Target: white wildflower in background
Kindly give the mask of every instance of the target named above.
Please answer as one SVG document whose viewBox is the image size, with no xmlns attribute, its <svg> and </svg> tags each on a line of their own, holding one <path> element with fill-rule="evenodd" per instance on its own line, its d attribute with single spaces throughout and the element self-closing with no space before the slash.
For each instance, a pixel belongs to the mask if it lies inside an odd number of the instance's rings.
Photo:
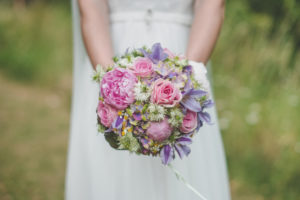
<svg viewBox="0 0 300 200">
<path fill-rule="evenodd" d="M 148 108 L 149 112 L 149 119 L 152 121 L 159 121 L 164 119 L 165 115 L 165 111 L 164 107 L 160 106 L 156 104 L 151 103 Z"/>
<path fill-rule="evenodd" d="M 182 124 L 183 118 L 184 117 L 183 114 L 180 109 L 176 108 L 172 108 L 174 109 L 171 109 L 170 114 L 169 113 L 170 117 L 168 121 L 171 125 L 175 127 L 179 127 Z"/>
<path fill-rule="evenodd" d="M 148 99 L 151 95 L 151 88 L 144 84 L 143 85 L 140 81 L 135 85 L 134 92 L 136 100 L 141 101 L 147 101 Z"/>
</svg>

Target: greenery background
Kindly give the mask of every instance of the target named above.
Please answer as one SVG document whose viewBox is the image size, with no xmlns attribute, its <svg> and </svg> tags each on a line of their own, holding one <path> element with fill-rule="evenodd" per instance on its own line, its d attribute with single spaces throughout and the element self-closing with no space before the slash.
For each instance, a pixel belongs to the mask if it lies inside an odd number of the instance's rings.
<svg viewBox="0 0 300 200">
<path fill-rule="evenodd" d="M 228 163 L 232 196 L 235 200 L 293 200 L 300 199 L 300 126 L 299 122 L 300 112 L 300 60 L 299 56 L 300 40 L 300 2 L 296 0 L 227 0 L 226 18 L 221 36 L 213 56 L 214 86 L 216 100 Z M 68 139 L 70 102 L 72 82 L 72 56 L 71 15 L 69 1 L 1 0 L 0 5 L 0 155 L 0 200 L 13 200 L 63 199 L 66 158 Z"/>
</svg>

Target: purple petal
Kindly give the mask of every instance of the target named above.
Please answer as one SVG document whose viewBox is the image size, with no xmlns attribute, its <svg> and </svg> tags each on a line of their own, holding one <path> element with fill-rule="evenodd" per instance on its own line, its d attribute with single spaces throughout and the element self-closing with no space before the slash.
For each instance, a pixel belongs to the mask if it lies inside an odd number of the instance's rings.
<svg viewBox="0 0 300 200">
<path fill-rule="evenodd" d="M 182 96 L 183 94 L 183 97 L 187 94 L 192 90 L 192 86 L 191 81 L 189 78 L 185 85 L 183 91 Z"/>
<path fill-rule="evenodd" d="M 142 113 L 133 113 L 133 116 L 135 120 L 140 121 L 142 119 L 141 114 Z"/>
<path fill-rule="evenodd" d="M 120 129 L 122 127 L 123 117 L 122 119 L 119 115 L 116 120 L 112 123 L 112 128 Z"/>
<path fill-rule="evenodd" d="M 203 122 L 201 120 L 199 116 L 199 114 L 197 114 L 197 124 L 196 131 L 197 133 L 202 126 L 203 126 Z"/>
<path fill-rule="evenodd" d="M 128 47 L 125 52 L 125 55 L 128 55 L 129 51 L 129 47 Z"/>
<path fill-rule="evenodd" d="M 188 95 L 192 96 L 193 97 L 198 97 L 199 98 L 204 96 L 208 93 L 206 91 L 202 90 L 196 90 L 192 89 L 194 90 L 190 91 Z"/>
<path fill-rule="evenodd" d="M 200 120 L 204 121 L 209 124 L 213 124 L 211 122 L 211 118 L 209 114 L 210 113 L 204 112 L 200 112 L 199 111 L 198 116 L 200 119 Z"/>
<path fill-rule="evenodd" d="M 207 93 L 206 91 L 202 90 L 196 90 L 192 88 L 188 90 L 185 94 L 186 96 L 190 96 L 196 98 L 200 98 L 206 95 Z"/>
<path fill-rule="evenodd" d="M 138 49 L 144 56 L 145 57 L 149 57 L 149 54 L 145 49 L 141 48 L 139 49 Z"/>
<path fill-rule="evenodd" d="M 165 53 L 162 48 L 160 43 L 155 43 L 152 47 L 151 51 L 153 52 L 149 55 L 149 58 L 154 62 L 152 63 L 156 64 L 160 61 L 164 61 L 168 56 L 169 55 Z"/>
<path fill-rule="evenodd" d="M 192 139 L 187 137 L 181 137 L 177 139 L 176 138 L 176 143 L 183 145 L 188 145 L 192 143 Z"/>
<path fill-rule="evenodd" d="M 166 145 L 161 149 L 160 154 L 160 156 L 163 164 L 166 165 L 172 161 L 173 159 L 173 154 L 172 147 L 170 145 Z"/>
<path fill-rule="evenodd" d="M 214 104 L 214 102 L 210 99 L 205 101 L 204 101 L 202 105 L 203 108 L 209 108 L 213 106 Z"/>
<path fill-rule="evenodd" d="M 192 73 L 192 66 L 190 65 L 188 65 L 183 68 L 183 72 L 187 74 L 189 77 Z"/>
<path fill-rule="evenodd" d="M 182 105 L 186 108 L 192 111 L 196 112 L 200 112 L 202 109 L 200 103 L 190 96 L 187 96 L 183 98 L 181 102 L 181 106 Z"/>
<path fill-rule="evenodd" d="M 191 150 L 188 146 L 184 145 L 177 144 L 173 145 L 175 146 L 175 150 L 176 150 L 178 154 L 181 159 L 185 156 L 188 156 L 191 151 Z"/>
</svg>

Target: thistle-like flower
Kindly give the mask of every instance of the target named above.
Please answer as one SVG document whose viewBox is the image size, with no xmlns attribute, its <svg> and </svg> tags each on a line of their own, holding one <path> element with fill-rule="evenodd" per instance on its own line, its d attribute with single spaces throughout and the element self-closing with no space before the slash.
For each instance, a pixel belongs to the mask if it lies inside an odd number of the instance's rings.
<svg viewBox="0 0 300 200">
<path fill-rule="evenodd" d="M 163 106 L 160 106 L 156 104 L 151 103 L 148 108 L 149 112 L 149 119 L 152 121 L 159 121 L 164 119 L 165 117 L 165 110 Z"/>
<path fill-rule="evenodd" d="M 136 100 L 141 101 L 147 101 L 148 99 L 151 95 L 151 88 L 144 84 L 143 84 L 139 81 L 135 86 L 134 91 Z"/>
<path fill-rule="evenodd" d="M 168 122 L 174 127 L 179 127 L 181 124 L 183 120 L 184 115 L 183 114 L 180 109 L 176 108 L 172 108 L 170 111 L 169 115 L 170 115 Z"/>
</svg>

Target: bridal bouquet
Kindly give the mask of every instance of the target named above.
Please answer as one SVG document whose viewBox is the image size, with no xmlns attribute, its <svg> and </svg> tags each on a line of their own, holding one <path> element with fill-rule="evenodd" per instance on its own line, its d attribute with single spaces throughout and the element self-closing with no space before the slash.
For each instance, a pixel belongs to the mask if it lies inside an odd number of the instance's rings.
<svg viewBox="0 0 300 200">
<path fill-rule="evenodd" d="M 104 70 L 98 66 L 93 78 L 100 84 L 100 88 L 99 101 L 97 109 L 98 125 L 98 131 L 104 134 L 105 138 L 114 149 L 125 150 L 139 154 L 157 156 L 161 157 L 162 163 L 166 165 L 172 161 L 175 157 L 176 151 L 180 158 L 184 156 L 188 156 L 191 150 L 188 145 L 192 143 L 192 136 L 200 129 L 204 122 L 211 123 L 210 116 L 205 110 L 213 105 L 209 92 L 209 83 L 206 76 L 206 69 L 203 64 L 190 61 L 181 56 L 176 55 L 156 42 L 151 49 L 144 47 L 140 49 L 127 50 L 121 57 L 114 57 L 114 66 Z"/>
</svg>

